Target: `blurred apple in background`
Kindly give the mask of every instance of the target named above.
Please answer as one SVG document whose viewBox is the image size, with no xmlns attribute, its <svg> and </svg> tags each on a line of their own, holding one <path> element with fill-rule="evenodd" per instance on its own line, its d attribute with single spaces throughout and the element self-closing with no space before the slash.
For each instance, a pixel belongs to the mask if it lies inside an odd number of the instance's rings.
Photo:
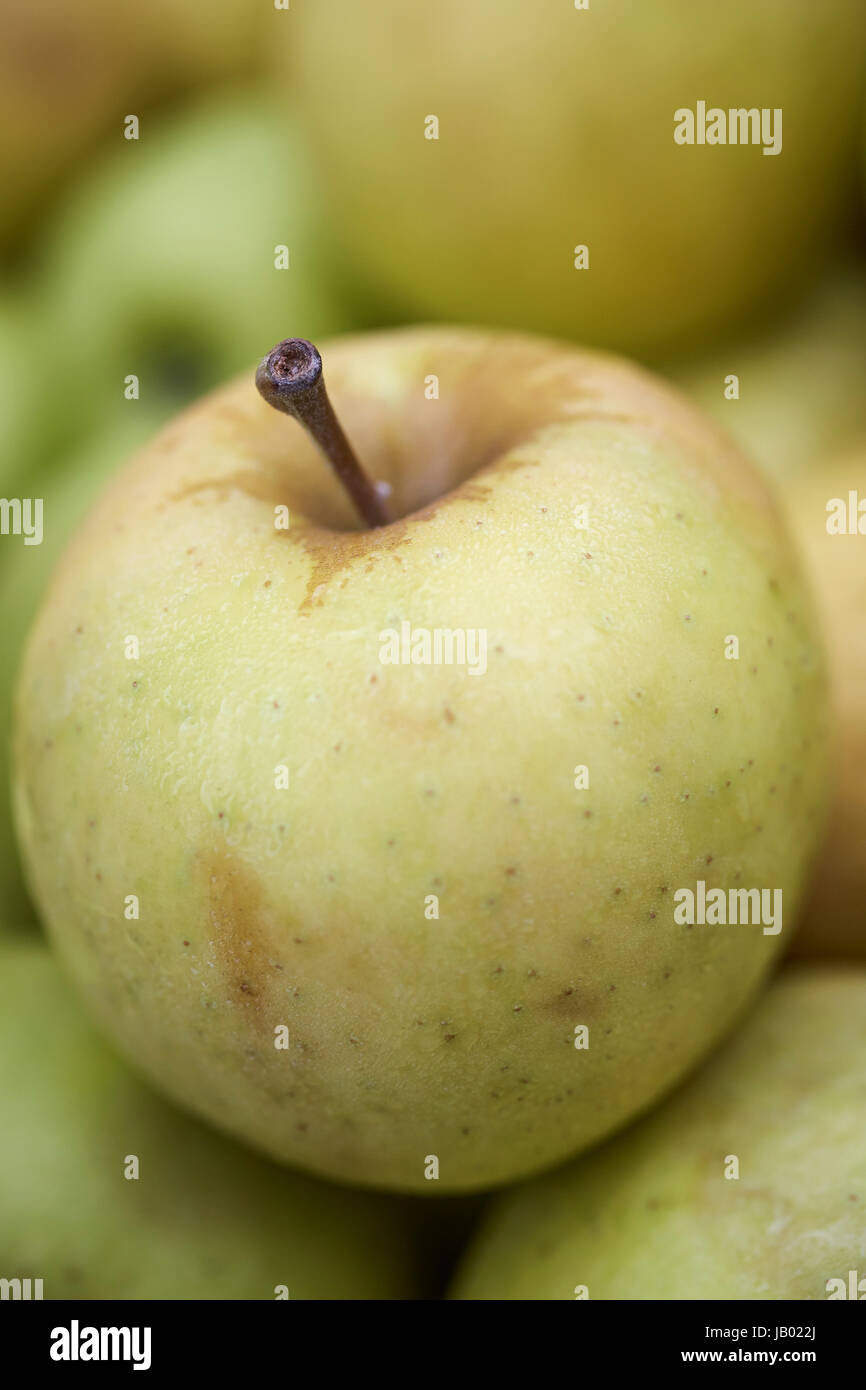
<svg viewBox="0 0 866 1390">
<path fill-rule="evenodd" d="M 794 952 L 812 956 L 866 956 L 866 433 L 859 446 L 793 480 L 781 495 L 816 595 L 827 648 L 835 708 L 837 745 L 832 813 L 804 921 L 794 940 Z M 842 534 L 831 529 L 841 521 L 849 526 Z"/>
<path fill-rule="evenodd" d="M 42 251 L 39 288 L 53 352 L 64 363 L 65 389 L 60 409 L 70 429 L 101 427 L 124 405 L 124 381 L 132 373 L 140 378 L 140 398 L 155 418 L 165 418 L 191 398 L 255 361 L 271 343 L 287 335 L 316 336 L 347 326 L 321 269 L 311 173 L 292 125 L 262 92 L 229 88 L 211 93 L 207 99 L 165 117 L 139 144 L 119 145 L 83 180 L 51 227 Z M 276 247 L 289 247 L 289 269 L 275 269 Z"/>
<path fill-rule="evenodd" d="M 38 457 L 46 439 L 46 410 L 43 375 L 40 365 L 40 337 L 38 319 L 32 297 L 3 286 L 0 290 L 0 417 L 0 495 L 10 497 L 14 478 Z M 5 541 L 4 537 L 0 549 L 0 559 Z"/>
<path fill-rule="evenodd" d="M 115 0 L 86 0 L 73 6 L 60 0 L 4 0 L 0 15 L 0 183 L 4 194 L 0 210 L 0 251 L 25 236 L 33 216 L 43 210 L 45 198 L 70 177 L 99 140 L 112 134 L 123 144 L 123 120 L 129 114 L 143 115 L 154 103 L 192 87 L 260 67 L 274 33 L 264 21 L 262 7 L 253 0 L 152 0 L 144 4 L 120 4 Z"/>
<path fill-rule="evenodd" d="M 780 484 L 866 433 L 866 270 L 857 264 L 835 270 L 804 303 L 757 335 L 728 341 L 697 361 L 674 369 L 671 375 L 684 390 L 726 427 L 771 480 Z M 729 375 L 737 375 L 739 398 L 727 398 Z"/>
<path fill-rule="evenodd" d="M 861 108 L 866 9 L 860 0 L 733 0 L 708 12 L 690 0 L 613 0 L 581 12 L 564 0 L 443 0 L 432 6 L 407 6 L 399 0 L 319 0 L 298 8 L 284 51 L 294 70 L 284 85 L 298 100 L 329 198 L 329 225 L 348 263 L 405 314 L 535 329 L 644 354 L 695 343 L 811 280 L 853 207 Z M 684 146 L 674 142 L 674 113 L 700 101 L 723 108 L 783 108 L 782 151 L 767 157 L 759 146 Z M 588 245 L 590 269 L 574 270 L 574 247 Z M 438 139 L 424 138 L 429 117 L 439 119 Z"/>
<path fill-rule="evenodd" d="M 270 1164 L 199 1125 L 158 1098 L 138 1081 L 92 1032 L 44 944 L 0 945 L 0 1264 L 4 1277 L 43 1278 L 45 1299 L 275 1299 L 277 1286 L 287 1286 L 289 1299 L 403 1299 L 418 1296 L 426 1273 L 414 1204 L 324 1184 Z"/>
</svg>

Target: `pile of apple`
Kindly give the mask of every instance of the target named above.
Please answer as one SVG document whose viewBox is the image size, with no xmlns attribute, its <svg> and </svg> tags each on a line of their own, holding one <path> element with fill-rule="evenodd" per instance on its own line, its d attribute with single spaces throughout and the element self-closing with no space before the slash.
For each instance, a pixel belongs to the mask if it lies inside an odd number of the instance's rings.
<svg viewBox="0 0 866 1390">
<path fill-rule="evenodd" d="M 734 0 L 708 15 L 690 0 L 569 6 L 560 0 L 326 0 L 271 11 L 247 1 L 138 7 L 133 20 L 97 0 L 79 10 L 14 1 L 0 23 L 0 173 L 13 189 L 0 226 L 2 597 L 0 897 L 0 1278 L 43 1279 L 46 1298 L 161 1298 L 812 1299 L 866 1295 L 866 244 L 863 215 L 866 13 L 859 0 Z M 674 111 L 700 102 L 783 113 L 781 149 L 674 141 Z M 41 544 L 14 532 L 12 498 L 43 501 Z M 45 76 L 50 53 L 70 54 L 66 97 Z"/>
</svg>

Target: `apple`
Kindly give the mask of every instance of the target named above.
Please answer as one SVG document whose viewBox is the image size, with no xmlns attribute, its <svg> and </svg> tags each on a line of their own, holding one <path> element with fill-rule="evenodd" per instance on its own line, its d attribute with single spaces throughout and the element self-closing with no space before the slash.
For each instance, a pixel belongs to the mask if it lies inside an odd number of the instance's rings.
<svg viewBox="0 0 866 1390">
<path fill-rule="evenodd" d="M 3 904 L 0 932 L 32 920 L 34 914 L 25 889 L 13 833 L 9 789 L 9 736 L 13 683 L 26 636 L 52 570 L 66 544 L 107 478 L 155 429 L 157 422 L 142 402 L 128 402 L 117 408 L 111 426 L 52 468 L 25 466 L 6 480 L 5 496 L 42 504 L 41 544 L 26 544 L 23 536 L 8 535 L 0 538 L 0 602 L 4 615 L 3 641 L 0 647 L 0 872 L 0 900 Z"/>
<path fill-rule="evenodd" d="M 831 816 L 802 927 L 794 939 L 794 951 L 809 956 L 866 956 L 866 711 L 866 437 L 857 446 L 792 480 L 782 495 L 792 531 L 802 550 L 805 566 L 816 595 L 829 657 L 837 736 Z"/>
<path fill-rule="evenodd" d="M 195 86 L 259 68 L 276 31 L 263 25 L 260 8 L 251 0 L 153 0 L 145 6 L 118 6 L 114 0 L 91 0 L 73 8 L 57 0 L 5 0 L 0 15 L 0 181 L 5 192 L 0 209 L 0 246 L 4 249 L 26 237 L 33 216 L 102 138 L 123 139 L 123 120 L 131 113 L 146 121 L 155 102 Z"/>
<path fill-rule="evenodd" d="M 248 1153 L 175 1110 L 138 1081 L 92 1031 L 45 945 L 0 945 L 0 1270 L 3 1278 L 42 1279 L 45 1299 L 183 1299 L 400 1299 L 418 1296 L 422 1252 L 413 1231 L 414 1215 L 405 1200 L 353 1192 L 289 1172 Z"/>
<path fill-rule="evenodd" d="M 29 881 L 49 930 L 94 1018 L 135 1066 L 181 1103 L 278 1159 L 351 1183 L 425 1192 L 480 1190 L 544 1168 L 597 1141 L 656 1100 L 725 1033 L 765 975 L 795 920 L 806 866 L 823 825 L 827 763 L 826 689 L 821 654 L 795 556 L 765 486 L 716 427 L 667 386 L 629 364 L 527 336 L 422 327 L 336 341 L 322 350 L 337 418 L 328 411 L 310 344 L 280 344 L 257 373 L 261 385 L 304 416 L 345 478 L 357 456 L 371 473 L 362 526 L 350 498 L 301 426 L 267 407 L 246 376 L 182 415 L 110 485 L 63 557 L 29 639 L 16 693 L 13 806 Z M 675 921 L 675 894 L 758 888 L 783 892 L 784 914 L 773 922 L 693 927 Z"/>
<path fill-rule="evenodd" d="M 292 67 L 284 86 L 298 104 L 327 190 L 330 230 L 355 272 L 407 315 L 539 330 L 646 355 L 695 345 L 775 300 L 785 302 L 813 277 L 853 206 L 863 86 L 866 10 L 860 0 L 830 0 L 819 6 L 782 0 L 732 0 L 712 13 L 688 0 L 613 0 L 581 10 L 566 0 L 443 0 L 432 6 L 407 6 L 400 0 L 321 0 L 299 7 L 283 47 Z M 767 111 L 767 140 L 760 144 L 682 144 L 673 137 L 702 101 L 708 109 Z M 769 155 L 775 111 L 782 110 L 780 152 Z"/>
<path fill-rule="evenodd" d="M 863 1207 L 866 1196 L 866 1155 L 863 1144 L 863 1097 L 866 1086 L 866 971 L 826 966 L 785 971 L 713 1060 L 652 1115 L 596 1152 L 498 1198 L 460 1268 L 452 1293 L 457 1299 L 514 1300 L 810 1300 L 866 1296 Z"/>
<path fill-rule="evenodd" d="M 345 325 L 317 251 L 313 189 L 302 146 L 264 93 L 235 88 L 219 91 L 154 127 L 140 145 L 117 149 L 77 188 L 43 248 L 38 274 L 53 353 L 63 359 L 68 388 L 63 401 L 64 416 L 81 433 L 101 428 L 127 390 L 127 377 L 137 375 L 140 400 L 164 419 L 185 402 L 255 361 L 263 343 L 278 336 L 287 318 L 306 333 L 329 332 Z M 275 269 L 275 251 L 288 246 L 288 269 Z"/>
<path fill-rule="evenodd" d="M 856 440 L 866 429 L 866 273 L 859 264 L 837 268 L 804 303 L 757 335 L 720 345 L 696 362 L 675 365 L 670 373 L 674 381 L 732 433 L 773 482 L 784 485 L 791 477 Z"/>
<path fill-rule="evenodd" d="M 37 307 L 28 293 L 14 291 L 8 284 L 0 285 L 0 378 L 4 384 L 0 402 L 0 494 L 7 497 L 15 478 L 38 463 L 47 444 L 41 375 L 40 337 Z M 8 543 L 7 536 L 0 536 L 0 561 Z"/>
</svg>

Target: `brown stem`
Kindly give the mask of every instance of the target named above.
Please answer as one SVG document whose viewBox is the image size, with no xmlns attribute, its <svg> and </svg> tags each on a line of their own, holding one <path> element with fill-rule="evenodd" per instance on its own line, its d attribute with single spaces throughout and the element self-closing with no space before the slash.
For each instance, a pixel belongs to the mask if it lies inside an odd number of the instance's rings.
<svg viewBox="0 0 866 1390">
<path fill-rule="evenodd" d="M 271 406 L 291 416 L 304 426 L 327 457 L 339 479 L 351 497 L 364 521 L 371 527 L 387 525 L 392 519 L 385 501 L 362 468 L 336 416 L 326 390 L 320 354 L 313 344 L 303 339 L 291 339 L 280 342 L 261 363 L 256 374 L 256 386 L 261 395 Z"/>
</svg>

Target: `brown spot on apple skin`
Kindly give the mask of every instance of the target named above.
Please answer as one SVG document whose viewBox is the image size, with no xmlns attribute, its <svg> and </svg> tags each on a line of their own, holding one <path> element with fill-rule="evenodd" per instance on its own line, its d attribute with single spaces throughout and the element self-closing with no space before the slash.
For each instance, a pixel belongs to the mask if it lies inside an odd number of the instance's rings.
<svg viewBox="0 0 866 1390">
<path fill-rule="evenodd" d="M 241 861 L 222 850 L 215 850 L 202 856 L 202 871 L 205 876 L 209 939 L 229 1003 L 241 1011 L 257 1032 L 271 1034 L 275 1024 L 282 1021 L 289 992 L 283 973 L 284 964 L 260 883 Z"/>
<path fill-rule="evenodd" d="M 422 523 L 431 521 L 446 501 L 479 503 L 487 500 L 492 489 L 487 485 L 475 482 L 466 482 L 436 501 L 388 525 L 371 530 L 337 531 L 299 524 L 294 528 L 278 533 L 280 538 L 303 547 L 312 563 L 304 596 L 297 611 L 304 615 L 325 601 L 326 585 L 344 570 L 349 578 L 354 568 L 366 560 L 365 573 L 377 557 L 376 552 L 383 552 L 397 559 L 395 552 L 413 542 L 408 523 Z"/>
<path fill-rule="evenodd" d="M 556 1019 L 566 1019 L 575 1023 L 584 1023 L 592 1019 L 596 1013 L 594 1001 L 586 992 L 579 991 L 572 986 L 567 986 L 546 1000 L 542 1007 L 546 1013 Z"/>
</svg>

